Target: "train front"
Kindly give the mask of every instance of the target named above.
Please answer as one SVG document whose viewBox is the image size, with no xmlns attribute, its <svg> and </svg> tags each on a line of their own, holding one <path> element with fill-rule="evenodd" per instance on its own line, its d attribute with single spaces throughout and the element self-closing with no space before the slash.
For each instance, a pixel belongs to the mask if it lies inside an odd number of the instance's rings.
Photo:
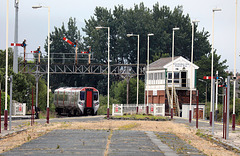
<svg viewBox="0 0 240 156">
<path fill-rule="evenodd" d="M 99 91 L 96 89 L 92 87 L 83 87 L 80 92 L 80 96 L 79 107 L 84 114 L 85 115 L 97 115 L 97 112 L 99 108 Z"/>
</svg>

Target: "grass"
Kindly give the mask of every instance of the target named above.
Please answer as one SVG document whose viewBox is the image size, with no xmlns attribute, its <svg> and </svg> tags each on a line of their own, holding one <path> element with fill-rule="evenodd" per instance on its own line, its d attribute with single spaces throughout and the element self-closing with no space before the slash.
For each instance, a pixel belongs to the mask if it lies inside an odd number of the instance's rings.
<svg viewBox="0 0 240 156">
<path fill-rule="evenodd" d="M 125 125 L 119 127 L 118 130 L 129 130 L 136 127 L 140 125 L 141 124 L 134 123 Z"/>
<path fill-rule="evenodd" d="M 127 120 L 125 119 L 134 120 L 155 120 L 159 121 L 158 120 L 162 121 L 166 121 L 171 120 L 167 117 L 160 116 L 156 116 L 141 114 L 132 114 L 134 115 L 129 115 L 117 116 L 113 116 L 112 119 L 123 119 Z"/>
<path fill-rule="evenodd" d="M 39 115 L 39 119 L 46 119 L 47 115 L 46 112 L 40 112 Z M 55 112 L 51 112 L 50 110 L 49 114 L 49 118 L 56 118 L 56 113 Z"/>
</svg>

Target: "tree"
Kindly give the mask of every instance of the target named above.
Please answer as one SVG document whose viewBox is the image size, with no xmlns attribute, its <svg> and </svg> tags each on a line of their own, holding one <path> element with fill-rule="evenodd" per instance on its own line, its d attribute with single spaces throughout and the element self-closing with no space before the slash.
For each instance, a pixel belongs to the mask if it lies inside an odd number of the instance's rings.
<svg viewBox="0 0 240 156">
<path fill-rule="evenodd" d="M 126 104 L 126 99 L 127 93 L 126 89 L 127 87 L 127 83 L 125 79 L 124 81 L 114 82 L 111 86 L 110 96 L 117 100 L 121 104 Z M 137 82 L 136 78 L 132 78 L 131 80 L 130 78 L 129 96 L 129 104 L 136 104 L 137 90 Z M 139 83 L 139 104 L 143 104 L 144 102 L 144 82 L 140 80 Z"/>
<path fill-rule="evenodd" d="M 175 55 L 184 57 L 190 60 L 191 46 L 191 20 L 188 14 L 184 15 L 182 6 L 175 7 L 172 12 L 168 6 L 159 7 L 159 3 L 154 4 L 153 9 L 146 8 L 142 2 L 138 5 L 134 5 L 134 7 L 126 10 L 122 5 L 116 6 L 113 11 L 107 9 L 102 7 L 96 7 L 94 15 L 89 20 L 85 20 L 86 25 L 83 29 L 87 36 L 88 37 L 84 37 L 84 43 L 92 46 L 97 63 L 107 63 L 107 30 L 96 30 L 95 27 L 98 26 L 111 27 L 110 37 L 111 41 L 110 52 L 112 63 L 122 63 L 135 64 L 137 61 L 137 37 L 126 38 L 126 34 L 129 33 L 140 34 L 140 63 L 146 63 L 147 34 L 152 33 L 156 34 L 150 39 L 151 49 L 150 58 L 151 62 L 161 57 L 171 54 L 172 48 L 172 28 L 176 27 L 180 27 L 180 31 L 176 32 L 175 41 L 176 39 L 175 51 Z M 196 49 L 196 53 L 194 60 L 199 60 L 202 55 L 208 54 L 211 50 L 210 45 L 207 38 L 208 38 L 209 34 L 203 30 L 201 32 L 197 31 L 197 25 L 195 25 L 195 37 L 194 44 Z"/>
<path fill-rule="evenodd" d="M 197 89 L 199 90 L 199 100 L 204 102 L 205 96 L 204 94 L 201 94 L 205 92 L 205 83 L 202 83 L 198 81 L 198 79 L 203 79 L 203 76 L 210 76 L 211 74 L 211 67 L 212 55 L 210 54 L 206 55 L 203 55 L 200 60 L 196 61 L 195 64 L 200 67 L 197 71 Z M 225 71 L 228 67 L 226 64 L 227 60 L 220 61 L 221 57 L 219 54 L 219 56 L 214 52 L 214 61 L 213 67 L 214 65 L 214 74 L 215 76 L 217 70 L 218 72 L 219 77 L 227 78 L 227 74 Z M 208 84 L 208 88 L 211 88 L 211 80 L 206 80 Z M 208 97 L 210 100 L 210 90 L 208 93 Z M 220 90 L 219 90 L 220 92 L 222 91 Z"/>
<path fill-rule="evenodd" d="M 32 75 L 26 74 L 19 72 L 18 74 L 14 73 L 12 68 L 13 58 L 13 53 L 12 48 L 9 48 L 9 61 L 8 59 L 9 64 L 8 75 L 13 75 L 13 100 L 23 103 L 25 103 L 27 104 L 27 108 L 30 109 L 32 104 L 32 88 L 34 88 L 34 93 L 35 91 L 35 77 Z M 0 62 L 0 83 L 2 91 L 5 91 L 5 64 L 6 52 L 1 50 L 0 51 L 0 60 L 4 60 Z M 38 103 L 40 108 L 43 108 L 46 102 L 46 83 L 41 77 L 39 80 L 39 103 Z M 8 86 L 8 97 L 10 94 L 10 86 Z M 8 107 L 9 105 L 9 100 L 8 102 Z M 1 102 L 4 103 L 4 101 Z M 21 62 L 21 57 L 20 60 Z M 35 92 L 34 95 L 35 97 Z M 35 105 L 35 100 L 34 103 Z"/>
<path fill-rule="evenodd" d="M 64 23 L 62 24 L 61 28 L 54 27 L 54 31 L 50 33 L 50 39 L 52 42 L 50 47 L 51 53 L 51 63 L 66 64 L 74 64 L 75 59 L 75 48 L 70 45 L 65 41 L 64 42 L 63 37 L 65 37 L 71 41 L 73 42 L 78 41 L 78 52 L 83 51 L 84 49 L 84 45 L 82 44 L 80 32 L 77 27 L 76 19 L 70 18 L 66 29 Z M 84 77 L 85 76 L 73 75 L 51 75 L 50 77 L 50 81 L 55 83 L 50 84 L 53 90 L 59 87 L 64 86 L 72 86 L 70 87 L 76 86 L 80 86 L 82 81 L 81 81 Z M 48 40 L 46 39 L 45 47 L 45 51 L 49 50 L 48 49 Z M 86 63 L 88 61 L 86 60 L 82 60 Z M 81 61 L 78 61 L 78 63 L 82 63 Z"/>
</svg>

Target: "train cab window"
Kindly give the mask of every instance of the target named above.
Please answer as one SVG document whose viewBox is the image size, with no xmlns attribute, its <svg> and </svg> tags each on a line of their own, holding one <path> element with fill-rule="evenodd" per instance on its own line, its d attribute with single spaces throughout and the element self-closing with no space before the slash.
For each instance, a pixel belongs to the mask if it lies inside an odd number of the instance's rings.
<svg viewBox="0 0 240 156">
<path fill-rule="evenodd" d="M 94 99 L 95 101 L 98 100 L 98 92 L 94 92 L 93 95 L 94 93 Z"/>
<path fill-rule="evenodd" d="M 81 91 L 80 94 L 80 100 L 84 100 L 85 98 L 85 92 Z"/>
</svg>

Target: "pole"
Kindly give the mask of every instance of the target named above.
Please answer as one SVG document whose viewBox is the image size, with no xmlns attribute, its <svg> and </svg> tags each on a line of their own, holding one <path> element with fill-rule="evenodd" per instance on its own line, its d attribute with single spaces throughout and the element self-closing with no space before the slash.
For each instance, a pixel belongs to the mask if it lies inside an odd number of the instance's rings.
<svg viewBox="0 0 240 156">
<path fill-rule="evenodd" d="M 49 72 L 50 60 L 49 56 L 50 58 L 50 7 L 48 7 L 48 67 L 47 82 L 47 122 L 49 125 Z"/>
<path fill-rule="evenodd" d="M 205 82 L 206 84 L 206 88 L 205 89 L 206 93 L 205 100 L 205 105 L 207 105 L 207 82 Z"/>
<path fill-rule="evenodd" d="M 197 89 L 196 95 L 197 93 L 196 97 L 197 95 L 197 102 L 196 115 L 196 128 L 198 128 L 198 120 L 199 106 L 199 93 Z"/>
<path fill-rule="evenodd" d="M 214 112 L 216 111 L 212 111 L 212 135 L 214 135 Z M 213 94 L 213 98 L 214 97 L 215 91 L 215 85 L 214 82 L 212 87 L 213 91 L 212 89 Z M 212 100 L 212 108 L 214 108 L 215 101 L 214 100 L 216 99 L 212 98 L 213 102 Z M 212 80 L 215 82 L 215 79 Z"/>
<path fill-rule="evenodd" d="M 149 101 L 148 99 L 149 93 L 149 84 L 148 86 L 149 82 L 149 65 L 150 53 L 149 55 L 150 48 L 150 44 L 149 37 L 155 35 L 153 34 L 148 34 L 148 38 L 147 53 L 147 75 L 146 73 L 147 77 L 147 83 L 146 81 L 147 87 L 147 109 L 146 107 L 147 112 L 146 110 L 148 116 L 149 105 Z"/>
<path fill-rule="evenodd" d="M 211 68 L 211 97 L 210 112 L 210 126 L 212 126 L 212 122 L 211 115 L 212 117 L 212 112 L 214 108 L 212 108 L 212 103 L 213 99 L 212 101 L 213 97 L 213 91 L 212 93 L 213 89 L 213 86 L 214 88 L 213 83 L 213 67 L 214 53 L 214 12 L 217 11 L 221 11 L 221 9 L 214 9 L 212 10 L 213 12 L 212 27 L 212 47 L 211 51 L 212 55 Z"/>
<path fill-rule="evenodd" d="M 34 122 L 34 116 L 33 118 L 34 114 L 33 105 L 34 101 L 33 88 L 32 86 L 32 107 L 31 120 L 31 126 L 33 126 Z"/>
<path fill-rule="evenodd" d="M 174 54 L 174 27 L 173 29 L 172 44 L 172 85 L 171 98 L 172 96 L 171 103 L 171 119 L 173 119 L 173 95 L 174 81 L 174 75 L 173 68 Z"/>
<path fill-rule="evenodd" d="M 137 35 L 138 39 L 138 47 L 137 52 L 138 50 L 137 54 L 138 52 L 137 57 L 137 115 L 138 113 L 138 106 L 139 100 L 138 102 L 139 98 L 138 100 L 139 94 L 139 35 Z"/>
<path fill-rule="evenodd" d="M 225 117 L 226 103 L 226 89 L 224 86 L 224 90 L 223 93 L 224 91 L 223 104 L 223 137 L 225 140 L 225 128 L 226 122 Z"/>
<path fill-rule="evenodd" d="M 216 117 L 215 120 L 217 121 L 218 107 L 218 71 L 216 71 L 216 100 L 215 113 L 216 113 L 215 116 Z"/>
<path fill-rule="evenodd" d="M 210 126 L 212 126 L 212 107 L 213 93 L 213 62 L 214 58 L 213 60 L 214 56 L 214 51 L 213 53 L 214 47 L 214 11 L 213 9 L 213 13 L 212 26 L 212 47 L 211 52 L 212 56 L 211 67 L 211 97 L 210 112 Z"/>
<path fill-rule="evenodd" d="M 108 101 L 107 116 L 108 121 L 109 119 L 109 97 L 110 99 L 109 95 L 109 91 L 110 89 L 109 90 L 110 84 L 110 27 L 106 27 L 108 28 Z"/>
<path fill-rule="evenodd" d="M 226 118 L 226 139 L 230 138 L 229 137 L 229 103 L 230 99 L 229 101 L 230 97 L 230 76 L 228 76 L 227 79 L 227 105 L 226 114 L 227 112 L 226 116 L 227 120 Z"/>
<path fill-rule="evenodd" d="M 9 25 L 8 23 L 9 19 L 8 21 L 9 15 L 9 0 L 7 0 L 7 11 L 6 15 L 7 13 L 6 18 L 6 64 L 5 69 L 6 67 L 5 82 L 5 104 L 4 119 L 4 130 L 7 130 L 8 122 L 7 124 L 8 118 L 7 103 L 7 97 L 8 81 L 8 25 Z"/>
<path fill-rule="evenodd" d="M 192 80 L 193 82 L 192 75 L 192 71 L 193 57 L 193 52 L 194 38 L 194 22 L 192 22 L 192 40 L 191 55 L 191 62 L 190 77 L 191 75 L 190 82 L 190 101 L 189 116 L 189 123 L 191 123 L 191 118 L 192 114 L 191 110 L 192 112 L 192 105 L 191 107 L 192 103 Z"/>
<path fill-rule="evenodd" d="M 146 73 L 147 77 L 147 83 L 146 81 L 147 87 L 147 106 L 146 111 L 147 109 L 147 116 L 148 114 L 148 110 L 149 104 L 148 100 L 149 92 L 149 84 L 148 86 L 149 80 L 149 36 L 148 34 L 148 39 L 147 52 L 147 75 Z"/>
<path fill-rule="evenodd" d="M 237 41 L 237 0 L 236 1 L 236 8 L 235 23 L 235 45 L 234 60 L 234 84 L 233 88 L 234 86 L 233 91 L 233 107 L 232 122 L 232 129 L 234 132 L 235 128 L 235 106 L 236 100 L 235 102 L 236 98 L 235 100 L 236 94 L 236 57 Z"/>
<path fill-rule="evenodd" d="M 0 118 L 1 116 L 1 81 L 0 83 Z M 1 132 L 1 121 L 0 123 L 0 134 Z"/>
<path fill-rule="evenodd" d="M 12 87 L 13 77 L 11 74 L 9 81 L 10 79 L 10 101 L 9 114 L 9 130 L 11 130 L 12 124 L 11 126 L 12 118 Z"/>
<path fill-rule="evenodd" d="M 18 43 L 18 16 L 19 4 L 19 0 L 15 0 L 15 6 L 14 4 L 15 8 L 15 24 L 14 39 L 14 43 Z M 18 73 L 18 46 L 14 46 L 14 54 L 13 65 L 13 69 L 14 73 Z"/>
<path fill-rule="evenodd" d="M 36 114 L 36 119 L 39 119 L 38 112 L 38 84 L 39 78 L 37 75 L 36 80 L 36 108 L 35 106 L 36 110 L 35 108 Z"/>
</svg>

